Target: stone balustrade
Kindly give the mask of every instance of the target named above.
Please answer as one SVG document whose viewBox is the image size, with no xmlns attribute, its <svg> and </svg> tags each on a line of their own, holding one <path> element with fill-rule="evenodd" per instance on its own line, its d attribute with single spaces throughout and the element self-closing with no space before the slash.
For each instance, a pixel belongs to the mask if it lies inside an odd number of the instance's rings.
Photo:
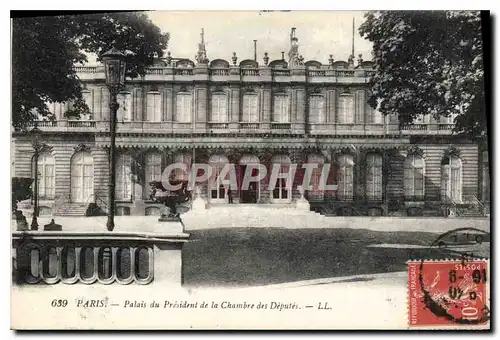
<svg viewBox="0 0 500 340">
<path fill-rule="evenodd" d="M 269 133 L 287 131 L 293 132 L 297 123 L 270 123 L 256 122 L 252 123 L 244 122 L 228 123 L 210 122 L 200 128 L 198 123 L 184 122 L 121 121 L 117 123 L 117 132 L 122 133 L 133 133 L 142 132 L 187 134 L 196 133 L 218 132 L 265 133 Z M 400 128 L 398 123 L 385 123 L 381 124 L 361 123 L 350 124 L 332 123 L 310 123 L 305 125 L 311 134 L 332 135 L 344 135 L 351 132 L 355 134 L 374 135 L 399 134 L 399 133 L 412 135 L 417 134 L 424 134 L 428 135 L 437 134 L 452 134 L 454 124 L 415 124 L 403 126 Z M 43 131 L 52 132 L 109 132 L 109 121 L 69 120 L 61 120 L 59 121 L 38 121 L 38 128 Z M 27 127 L 33 127 L 36 123 L 30 122 Z"/>
<path fill-rule="evenodd" d="M 13 262 L 13 282 L 17 284 L 123 284 L 165 284 L 182 285 L 182 261 L 181 254 L 182 246 L 190 236 L 182 232 L 182 227 L 172 225 L 173 222 L 156 222 L 157 217 L 150 217 L 150 224 L 158 224 L 153 231 L 135 232 L 125 231 L 107 232 L 105 228 L 100 232 L 89 226 L 83 228 L 77 220 L 72 221 L 73 225 L 60 231 L 43 231 L 43 227 L 38 231 L 12 231 Z M 97 223 L 95 217 L 85 223 Z M 82 231 L 73 231 L 80 226 Z M 144 228 L 138 225 L 138 229 Z"/>
</svg>

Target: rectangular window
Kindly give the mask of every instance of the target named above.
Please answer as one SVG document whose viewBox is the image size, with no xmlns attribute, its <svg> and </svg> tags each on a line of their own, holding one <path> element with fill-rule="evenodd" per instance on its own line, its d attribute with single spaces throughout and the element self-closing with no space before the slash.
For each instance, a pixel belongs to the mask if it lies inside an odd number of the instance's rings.
<svg viewBox="0 0 500 340">
<path fill-rule="evenodd" d="M 227 96 L 224 94 L 218 94 L 212 96 L 211 111 L 211 121 L 214 122 L 227 122 L 228 120 L 227 103 Z"/>
<path fill-rule="evenodd" d="M 53 164 L 39 164 L 38 169 L 39 167 L 38 174 L 38 182 L 39 198 L 48 199 L 53 199 L 55 195 L 54 166 Z"/>
<path fill-rule="evenodd" d="M 176 101 L 176 110 L 175 121 L 178 122 L 191 122 L 191 104 L 192 98 L 190 94 L 177 94 Z"/>
<path fill-rule="evenodd" d="M 309 102 L 309 113 L 310 121 L 313 123 L 325 123 L 326 119 L 324 106 L 325 100 L 324 102 L 324 97 L 319 95 L 314 95 L 310 97 Z"/>
<path fill-rule="evenodd" d="M 244 95 L 243 98 L 243 110 L 242 121 L 252 123 L 257 122 L 259 121 L 258 106 L 258 99 L 257 95 L 253 94 L 249 94 L 251 95 Z"/>
<path fill-rule="evenodd" d="M 152 122 L 161 122 L 162 120 L 161 109 L 161 97 L 160 93 L 156 92 L 151 92 L 147 94 L 147 121 Z"/>
<path fill-rule="evenodd" d="M 354 122 L 354 99 L 352 95 L 345 95 L 345 94 L 339 96 L 338 105 L 338 123 L 343 124 L 353 124 Z"/>
<path fill-rule="evenodd" d="M 424 199 L 424 174 L 425 166 L 423 160 L 420 156 L 414 155 L 409 155 L 405 161 L 404 166 L 404 191 L 406 199 Z"/>
<path fill-rule="evenodd" d="M 366 165 L 367 165 L 366 184 L 366 197 L 370 200 L 382 200 L 382 157 L 379 155 L 368 155 Z"/>
<path fill-rule="evenodd" d="M 290 117 L 288 101 L 288 95 L 276 95 L 275 94 L 274 99 L 273 122 L 280 123 L 289 123 L 290 121 Z"/>
<path fill-rule="evenodd" d="M 119 93 L 117 96 L 117 101 L 119 105 L 117 112 L 117 120 L 118 122 L 123 121 L 132 121 L 132 107 L 131 94 L 129 93 Z"/>
<path fill-rule="evenodd" d="M 89 110 L 86 116 L 82 116 L 81 120 L 82 119 L 87 120 L 92 120 L 94 115 L 93 114 L 93 93 L 94 92 L 86 90 L 88 91 L 82 91 L 82 96 L 85 103 L 88 107 L 88 111 Z"/>
</svg>

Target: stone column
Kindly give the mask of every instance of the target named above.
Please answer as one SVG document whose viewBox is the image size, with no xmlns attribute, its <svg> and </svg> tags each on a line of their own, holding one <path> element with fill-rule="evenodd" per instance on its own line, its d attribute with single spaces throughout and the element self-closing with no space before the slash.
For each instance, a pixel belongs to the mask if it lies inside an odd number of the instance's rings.
<svg viewBox="0 0 500 340">
<path fill-rule="evenodd" d="M 264 85 L 263 89 L 261 91 L 261 109 L 262 115 L 261 126 L 261 130 L 265 131 L 269 131 L 270 130 L 270 126 L 272 109 L 272 91 L 270 86 L 268 85 Z"/>
<path fill-rule="evenodd" d="M 293 132 L 301 134 L 305 133 L 305 127 L 306 119 L 305 115 L 306 103 L 307 98 L 306 97 L 306 91 L 304 86 L 300 86 L 294 90 L 296 97 L 295 103 L 292 103 L 296 113 L 292 115 L 293 129 L 292 127 Z"/>
<path fill-rule="evenodd" d="M 229 129 L 233 132 L 237 132 L 239 128 L 240 112 L 240 89 L 239 85 L 230 85 L 230 103 L 229 108 L 230 106 L 229 117 Z"/>
<path fill-rule="evenodd" d="M 329 123 L 335 123 L 336 121 L 336 90 L 334 89 L 329 89 L 327 92 L 327 109 L 326 122 Z"/>
<path fill-rule="evenodd" d="M 167 84 L 164 90 L 164 103 L 163 118 L 165 129 L 169 131 L 172 131 L 172 126 L 174 118 L 174 94 L 173 85 L 171 84 Z"/>
<path fill-rule="evenodd" d="M 337 167 L 336 160 L 333 154 L 333 150 L 330 148 L 325 148 L 321 150 L 321 154 L 325 157 L 325 164 L 329 164 L 330 166 L 329 173 L 327 174 L 326 183 L 329 184 L 333 184 L 328 182 L 328 179 L 331 178 L 334 180 L 334 183 L 338 184 L 336 178 L 334 178 L 334 173 L 336 177 L 337 170 L 336 167 Z M 328 190 L 324 192 L 324 201 L 329 201 L 333 200 L 336 196 L 336 192 Z"/>
<path fill-rule="evenodd" d="M 364 149 L 360 148 L 357 153 L 355 161 L 356 178 L 355 179 L 355 198 L 354 196 L 355 201 L 362 201 L 366 198 L 365 194 L 366 188 L 365 190 L 366 158 L 366 153 Z"/>
<path fill-rule="evenodd" d="M 357 90 L 355 94 L 355 123 L 360 125 L 364 125 L 365 121 L 365 115 L 366 101 L 365 90 Z"/>
<path fill-rule="evenodd" d="M 141 87 L 141 98 L 140 102 L 142 106 L 140 111 L 138 111 L 139 120 L 141 121 L 145 121 L 147 116 L 147 90 L 146 85 L 143 84 Z M 142 80 L 144 81 L 144 77 Z"/>
</svg>

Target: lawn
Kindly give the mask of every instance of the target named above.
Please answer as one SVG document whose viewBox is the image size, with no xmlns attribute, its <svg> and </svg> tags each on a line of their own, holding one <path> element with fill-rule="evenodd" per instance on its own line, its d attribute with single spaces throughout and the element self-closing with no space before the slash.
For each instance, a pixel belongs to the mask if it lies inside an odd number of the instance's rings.
<svg viewBox="0 0 500 340">
<path fill-rule="evenodd" d="M 323 278 L 401 271 L 406 269 L 406 261 L 410 258 L 442 258 L 446 256 L 443 250 L 418 249 L 410 251 L 406 249 L 390 249 L 389 253 L 366 247 L 371 244 L 410 244 L 428 246 L 440 235 L 435 233 L 421 232 L 385 232 L 357 229 L 292 229 L 270 228 L 222 228 L 190 231 L 192 241 L 183 247 L 183 276 L 185 286 L 254 286 Z"/>
</svg>

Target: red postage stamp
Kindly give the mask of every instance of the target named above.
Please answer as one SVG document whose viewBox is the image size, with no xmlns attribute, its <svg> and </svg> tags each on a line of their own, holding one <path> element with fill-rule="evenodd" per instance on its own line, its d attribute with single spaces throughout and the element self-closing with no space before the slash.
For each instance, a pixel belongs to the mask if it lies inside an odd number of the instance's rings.
<svg viewBox="0 0 500 340">
<path fill-rule="evenodd" d="M 457 259 L 458 260 L 426 261 L 416 261 L 408 262 L 408 314 L 408 321 L 410 328 L 434 327 L 445 328 L 451 327 L 453 328 L 484 327 L 488 325 L 490 316 L 489 307 L 489 269 L 487 260 L 469 260 L 465 261 Z"/>
</svg>

